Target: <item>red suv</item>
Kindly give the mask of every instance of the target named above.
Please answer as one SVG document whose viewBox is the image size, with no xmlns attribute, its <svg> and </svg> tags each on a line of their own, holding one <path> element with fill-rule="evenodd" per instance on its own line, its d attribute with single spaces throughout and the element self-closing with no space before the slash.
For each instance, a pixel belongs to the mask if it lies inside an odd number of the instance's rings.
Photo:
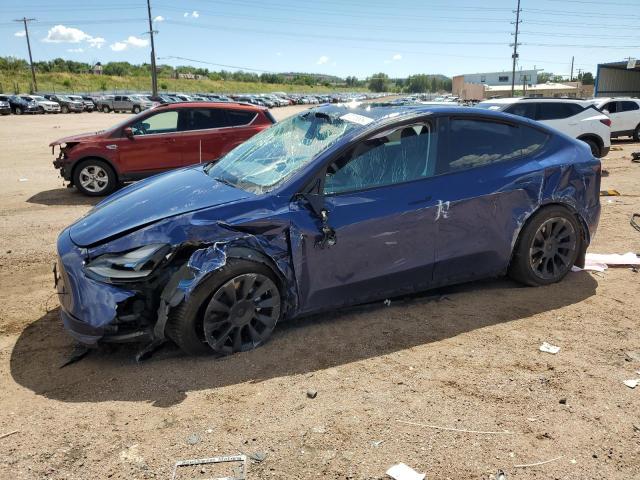
<svg viewBox="0 0 640 480">
<path fill-rule="evenodd" d="M 260 131 L 272 125 L 276 121 L 266 108 L 238 103 L 203 103 L 178 103 L 161 105 L 141 113 L 105 131 L 62 138 L 51 143 L 52 151 L 56 145 L 60 145 L 60 153 L 53 163 L 65 179 L 86 195 L 97 196 L 109 194 L 122 182 L 136 180 L 167 170 L 204 162 L 215 160 Z"/>
</svg>

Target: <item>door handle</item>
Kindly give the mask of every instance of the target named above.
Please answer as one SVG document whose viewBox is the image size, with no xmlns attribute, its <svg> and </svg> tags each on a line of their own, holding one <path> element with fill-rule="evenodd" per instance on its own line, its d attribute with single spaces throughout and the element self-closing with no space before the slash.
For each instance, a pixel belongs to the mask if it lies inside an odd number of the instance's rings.
<svg viewBox="0 0 640 480">
<path fill-rule="evenodd" d="M 167 138 L 166 140 L 165 138 L 165 143 L 175 143 L 175 138 Z"/>
</svg>

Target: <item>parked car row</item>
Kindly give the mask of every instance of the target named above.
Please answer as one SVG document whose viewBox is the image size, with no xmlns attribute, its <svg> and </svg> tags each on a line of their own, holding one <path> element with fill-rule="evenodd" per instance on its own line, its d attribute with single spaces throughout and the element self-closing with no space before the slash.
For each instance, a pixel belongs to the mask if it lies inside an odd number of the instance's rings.
<svg viewBox="0 0 640 480">
<path fill-rule="evenodd" d="M 47 94 L 39 95 L 8 95 L 0 94 L 0 114 L 4 115 L 13 114 L 17 115 L 28 114 L 61 113 L 73 113 L 91 112 L 95 109 L 95 105 L 92 101 L 76 95 Z"/>
</svg>

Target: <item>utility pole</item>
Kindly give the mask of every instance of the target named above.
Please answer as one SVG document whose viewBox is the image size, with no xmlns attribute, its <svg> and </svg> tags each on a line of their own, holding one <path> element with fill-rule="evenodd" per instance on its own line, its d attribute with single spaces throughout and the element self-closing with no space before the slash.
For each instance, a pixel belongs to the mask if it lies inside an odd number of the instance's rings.
<svg viewBox="0 0 640 480">
<path fill-rule="evenodd" d="M 512 72 L 512 83 L 511 94 L 513 98 L 515 89 L 515 80 L 516 64 L 518 57 L 517 49 L 519 45 L 518 40 L 519 26 L 521 22 L 520 17 L 521 10 L 520 5 L 521 0 L 518 0 L 516 13 L 515 32 L 515 40 L 513 44 L 514 48 L 512 56 L 513 63 Z"/>
<path fill-rule="evenodd" d="M 32 80 L 34 93 L 38 90 L 36 81 L 35 70 L 33 63 L 28 29 L 27 22 L 35 21 L 35 18 L 28 18 L 24 17 L 21 19 L 17 19 L 13 21 L 18 22 L 22 22 L 24 25 L 26 39 L 27 41 L 30 64 L 32 76 Z"/>
<path fill-rule="evenodd" d="M 151 66 L 152 88 L 152 96 L 157 96 L 158 91 L 157 78 L 156 59 L 154 41 L 154 33 L 152 21 L 151 11 L 150 0 L 147 0 L 148 14 L 149 29 L 151 48 Z"/>
<path fill-rule="evenodd" d="M 574 56 L 572 56 L 571 68 L 570 81 L 571 82 L 573 81 L 574 63 Z"/>
</svg>

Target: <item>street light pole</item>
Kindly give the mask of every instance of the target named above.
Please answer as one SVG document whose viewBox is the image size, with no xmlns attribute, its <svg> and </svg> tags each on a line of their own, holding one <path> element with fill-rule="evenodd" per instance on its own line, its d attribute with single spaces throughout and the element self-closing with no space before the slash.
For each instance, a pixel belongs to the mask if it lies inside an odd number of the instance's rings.
<svg viewBox="0 0 640 480">
<path fill-rule="evenodd" d="M 13 20 L 17 22 L 22 22 L 24 26 L 28 49 L 30 65 L 32 77 L 33 89 L 35 93 L 38 90 L 37 85 L 35 73 L 35 68 L 33 62 L 31 49 L 30 45 L 30 41 L 27 23 L 36 20 L 35 18 L 28 18 L 24 17 L 21 19 Z"/>
<path fill-rule="evenodd" d="M 521 10 L 520 5 L 520 0 L 518 0 L 516 14 L 515 31 L 514 48 L 512 56 L 513 63 L 512 72 L 512 82 L 511 95 L 513 98 L 515 90 L 515 80 L 516 64 L 518 56 L 517 50 L 518 46 L 518 38 L 520 19 L 520 14 Z"/>
</svg>

